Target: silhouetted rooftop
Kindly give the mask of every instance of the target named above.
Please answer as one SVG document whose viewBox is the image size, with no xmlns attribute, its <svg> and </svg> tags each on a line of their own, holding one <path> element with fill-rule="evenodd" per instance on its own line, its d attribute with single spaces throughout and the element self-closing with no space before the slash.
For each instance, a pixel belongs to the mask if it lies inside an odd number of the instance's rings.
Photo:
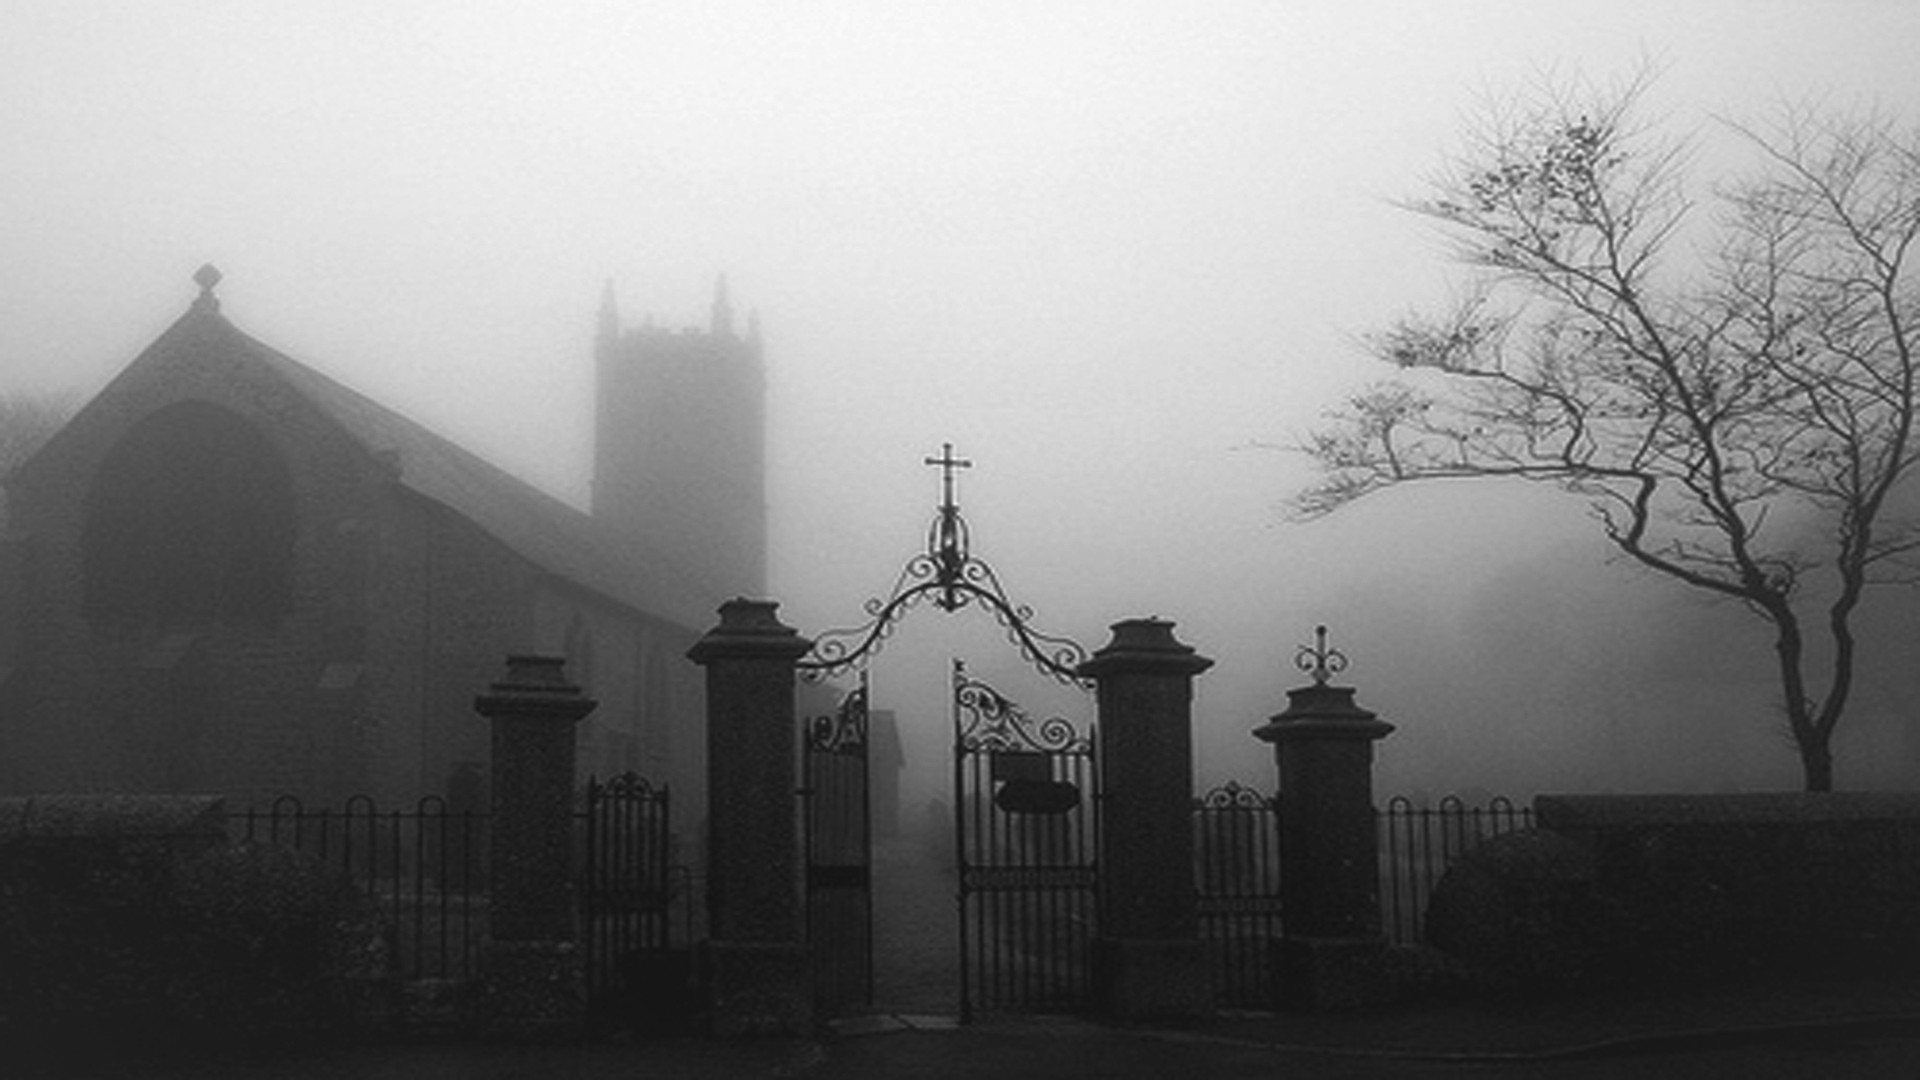
<svg viewBox="0 0 1920 1080">
<path fill-rule="evenodd" d="M 223 354 L 232 361 L 266 368 L 337 424 L 371 453 L 392 460 L 400 486 L 461 516 L 552 577 L 651 615 L 697 631 L 712 621 L 714 606 L 639 539 L 619 536 L 611 528 L 409 418 L 247 334 L 222 315 L 205 282 L 203 292 L 186 313 L 148 347 L 130 368 L 151 356 L 190 347 L 196 357 Z"/>
</svg>

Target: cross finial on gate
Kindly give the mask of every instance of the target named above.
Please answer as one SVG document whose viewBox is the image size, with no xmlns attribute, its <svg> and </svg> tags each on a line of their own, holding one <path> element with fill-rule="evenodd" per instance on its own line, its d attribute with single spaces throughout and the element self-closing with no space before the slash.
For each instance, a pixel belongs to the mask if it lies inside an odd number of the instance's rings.
<svg viewBox="0 0 1920 1080">
<path fill-rule="evenodd" d="M 992 568 L 969 553 L 968 527 L 959 510 L 955 495 L 955 470 L 973 467 L 973 462 L 957 456 L 952 442 L 943 442 L 939 456 L 925 457 L 924 464 L 942 469 L 942 498 L 928 530 L 926 548 L 907 560 L 889 597 L 868 600 L 865 606 L 869 619 L 863 627 L 829 631 L 815 638 L 813 650 L 798 665 L 812 676 L 857 667 L 878 649 L 902 614 L 930 593 L 933 606 L 945 612 L 954 613 L 977 601 L 989 609 L 1025 658 L 1046 674 L 1072 685 L 1090 685 L 1077 671 L 1089 654 L 1073 640 L 1039 632 L 1029 625 L 1032 610 L 1009 599 Z"/>
<path fill-rule="evenodd" d="M 973 463 L 969 460 L 956 458 L 953 453 L 953 445 L 947 441 L 943 446 L 942 454 L 939 458 L 929 457 L 924 460 L 925 465 L 942 467 L 943 473 L 943 509 L 954 507 L 954 470 L 961 468 L 971 468 Z"/>
<path fill-rule="evenodd" d="M 938 510 L 929 544 L 929 553 L 935 569 L 934 579 L 942 591 L 934 602 L 943 610 L 956 611 L 967 602 L 967 594 L 962 591 L 965 569 L 968 560 L 966 531 L 954 499 L 954 471 L 959 468 L 970 468 L 972 462 L 954 457 L 952 443 L 946 442 L 939 458 L 926 458 L 925 464 L 941 467 L 943 472 L 943 500 Z"/>
</svg>

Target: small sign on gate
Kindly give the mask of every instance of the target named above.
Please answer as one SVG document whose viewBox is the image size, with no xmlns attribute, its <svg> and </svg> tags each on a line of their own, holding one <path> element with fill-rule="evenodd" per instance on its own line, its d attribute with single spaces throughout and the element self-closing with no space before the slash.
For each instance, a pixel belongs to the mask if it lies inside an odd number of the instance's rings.
<svg viewBox="0 0 1920 1080">
<path fill-rule="evenodd" d="M 1010 814 L 1057 816 L 1071 812 L 1080 805 L 1080 792 L 1072 783 L 1049 780 L 1013 780 L 1000 784 L 994 795 L 994 802 L 997 807 Z"/>
<path fill-rule="evenodd" d="M 996 750 L 991 752 L 991 779 L 997 783 L 1016 781 L 1050 781 L 1052 777 L 1051 755 L 1044 752 L 1016 750 Z"/>
<path fill-rule="evenodd" d="M 1075 785 L 1053 779 L 1053 755 L 1045 752 L 1016 750 L 996 750 L 991 753 L 991 779 L 995 782 L 994 803 L 1000 809 L 1011 814 L 1044 815 L 1062 815 L 1079 806 L 1080 794 Z"/>
</svg>

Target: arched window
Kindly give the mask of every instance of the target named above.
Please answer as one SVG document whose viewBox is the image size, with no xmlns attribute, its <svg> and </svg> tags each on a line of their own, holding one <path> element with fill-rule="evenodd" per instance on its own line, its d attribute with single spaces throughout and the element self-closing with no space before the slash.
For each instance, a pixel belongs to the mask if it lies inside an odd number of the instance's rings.
<svg viewBox="0 0 1920 1080">
<path fill-rule="evenodd" d="M 108 453 L 88 494 L 83 539 L 86 611 L 91 618 L 125 619 L 166 625 L 229 617 L 266 617 L 285 613 L 291 605 L 290 572 L 295 525 L 292 493 L 286 464 L 275 446 L 257 427 L 226 409 L 202 402 L 185 402 L 162 408 L 139 421 Z"/>
</svg>

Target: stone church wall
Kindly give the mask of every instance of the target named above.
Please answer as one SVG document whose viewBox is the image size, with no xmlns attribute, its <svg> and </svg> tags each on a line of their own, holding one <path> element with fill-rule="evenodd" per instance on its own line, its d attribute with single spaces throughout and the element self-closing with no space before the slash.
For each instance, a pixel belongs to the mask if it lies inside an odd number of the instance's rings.
<svg viewBox="0 0 1920 1080">
<path fill-rule="evenodd" d="M 704 786 L 704 679 L 684 656 L 699 631 L 638 610 L 541 566 L 423 488 L 409 467 L 452 469 L 454 482 L 512 483 L 479 471 L 464 476 L 461 456 L 418 430 L 235 331 L 207 295 L 79 412 L 9 483 L 9 534 L 0 538 L 0 603 L 9 615 L 0 643 L 0 795 L 56 792 L 219 793 L 236 812 L 286 793 L 317 809 L 363 793 L 385 809 L 458 788 L 471 800 L 489 754 L 487 730 L 471 706 L 515 652 L 560 654 L 603 708 L 581 728 L 580 771 L 606 775 L 630 769 L 673 788 L 682 830 L 693 829 Z M 169 443 L 201 453 L 197 472 L 145 448 Z M 224 486 L 203 476 L 209 464 L 232 463 L 245 482 Z M 133 526 L 88 531 L 103 504 Z M 742 548 L 758 554 L 765 522 L 757 518 Z M 177 519 L 212 543 L 182 542 Z M 382 449 L 388 435 L 424 462 Z"/>
<path fill-rule="evenodd" d="M 412 658 L 413 662 L 381 662 L 370 705 L 372 758 L 367 776 L 383 801 L 446 792 L 451 778 L 464 765 L 483 769 L 488 758 L 487 725 L 473 712 L 473 698 L 501 675 L 507 654 L 527 650 L 531 637 L 530 601 L 535 573 L 525 561 L 463 519 L 424 499 L 396 493 L 398 505 L 388 519 L 387 558 L 382 560 L 375 608 L 371 613 L 369 655 L 378 658 Z"/>
<path fill-rule="evenodd" d="M 535 601 L 535 639 L 538 651 L 567 658 L 567 676 L 600 704 L 578 729 L 577 774 L 606 777 L 630 770 L 671 789 L 677 812 L 690 816 L 704 801 L 705 777 L 703 723 L 705 708 L 704 677 L 684 655 L 698 637 L 694 632 L 659 619 L 635 614 L 580 590 L 549 580 L 539 589 Z"/>
<path fill-rule="evenodd" d="M 343 788 L 358 756 L 351 735 L 361 708 L 353 667 L 364 662 L 366 585 L 347 533 L 374 515 L 389 478 L 327 419 L 273 381 L 213 350 L 186 366 L 142 365 L 114 383 L 32 463 L 14 486 L 15 525 L 24 536 L 32 566 L 22 600 L 29 631 L 20 653 L 26 692 L 0 719 L 9 743 L 24 748 L 1 779 L 14 791 L 122 791 L 209 790 L 241 796 L 299 789 L 333 791 Z M 289 604 L 271 615 L 122 617 L 88 612 L 86 549 L 90 494 L 116 446 L 147 420 L 186 403 L 238 419 L 284 459 L 297 523 L 287 568 Z"/>
</svg>

